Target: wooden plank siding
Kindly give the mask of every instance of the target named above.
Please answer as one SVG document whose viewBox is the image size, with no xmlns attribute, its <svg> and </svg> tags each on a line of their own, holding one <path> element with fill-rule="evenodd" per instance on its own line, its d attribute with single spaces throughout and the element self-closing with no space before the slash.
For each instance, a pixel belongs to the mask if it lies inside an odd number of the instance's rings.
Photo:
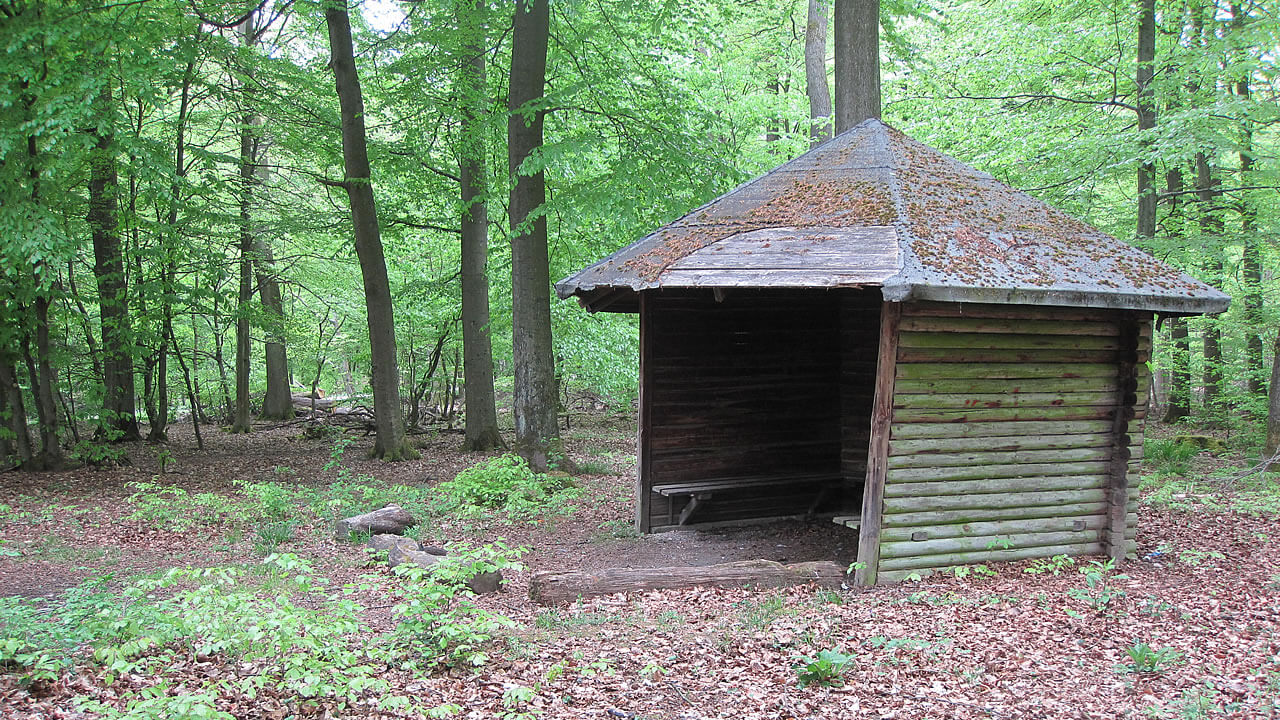
<svg viewBox="0 0 1280 720">
<path fill-rule="evenodd" d="M 837 512 L 859 499 L 866 462 L 868 418 L 880 305 L 879 291 L 837 290 L 730 290 L 717 297 L 709 290 L 666 290 L 642 292 L 641 499 L 639 526 L 643 532 L 670 529 L 691 501 L 690 495 L 663 491 L 692 483 L 740 483 L 713 492 L 689 518 L 690 525 L 806 514 L 818 496 L 819 477 L 832 482 L 845 478 L 844 491 L 826 494 L 817 512 Z"/>
<path fill-rule="evenodd" d="M 1151 333 L 1151 313 L 1097 309 L 906 302 L 901 310 L 879 537 L 877 577 L 880 582 L 899 580 L 911 573 L 963 564 L 1053 556 L 1133 552 L 1136 535 L 1135 473 L 1128 469 L 1141 458 Z"/>
</svg>

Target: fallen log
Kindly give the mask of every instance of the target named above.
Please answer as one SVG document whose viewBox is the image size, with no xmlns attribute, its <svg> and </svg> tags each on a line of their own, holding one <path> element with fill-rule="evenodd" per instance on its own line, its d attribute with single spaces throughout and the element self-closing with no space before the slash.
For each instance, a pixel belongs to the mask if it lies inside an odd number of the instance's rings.
<svg viewBox="0 0 1280 720">
<path fill-rule="evenodd" d="M 685 588 L 697 586 L 732 587 L 748 586 L 763 587 L 783 587 L 811 583 L 824 587 L 838 587 L 846 578 L 845 568 L 834 562 L 827 561 L 807 562 L 788 565 L 766 560 L 752 560 L 697 567 L 637 568 L 613 568 L 596 571 L 538 572 L 531 578 L 529 595 L 534 602 L 547 605 L 574 601 L 581 598 L 624 592 Z"/>
<path fill-rule="evenodd" d="M 371 512 L 338 520 L 335 524 L 335 538 L 339 540 L 347 540 L 352 532 L 368 532 L 374 535 L 382 534 L 403 535 L 406 528 L 415 525 L 416 521 L 412 515 L 399 506 L 393 504 Z"/>
</svg>

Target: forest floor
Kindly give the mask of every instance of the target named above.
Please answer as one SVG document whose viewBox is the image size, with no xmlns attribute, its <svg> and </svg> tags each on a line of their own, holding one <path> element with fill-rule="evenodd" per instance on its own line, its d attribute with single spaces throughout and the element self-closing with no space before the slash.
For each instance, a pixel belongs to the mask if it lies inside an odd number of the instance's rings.
<svg viewBox="0 0 1280 720">
<path fill-rule="evenodd" d="M 634 718 L 1258 718 L 1280 716 L 1280 491 L 1275 474 L 1250 474 L 1243 453 L 1181 455 L 1167 440 L 1149 438 L 1137 559 L 1112 572 L 1085 558 L 989 565 L 871 589 L 692 589 L 613 595 L 559 607 L 541 607 L 527 599 L 534 571 L 708 564 L 743 559 L 848 561 L 856 551 L 854 532 L 826 523 L 795 522 L 640 537 L 634 533 L 634 417 L 604 413 L 575 416 L 565 447 L 582 470 L 562 515 L 430 514 L 416 533 L 420 540 L 459 549 L 501 542 L 508 556 L 525 549 L 503 592 L 471 599 L 396 573 L 358 545 L 333 539 L 330 512 L 397 500 L 411 509 L 428 507 L 435 486 L 482 458 L 457 451 L 461 436 L 448 430 L 415 437 L 422 459 L 389 465 L 363 458 L 372 438 L 358 437 L 347 447 L 288 426 L 238 436 L 206 431 L 207 450 L 197 453 L 188 429 L 177 426 L 169 446 L 132 446 L 128 466 L 49 473 L 0 473 L 0 717 L 273 718 L 301 717 Z M 170 568 L 219 568 L 170 575 Z"/>
</svg>

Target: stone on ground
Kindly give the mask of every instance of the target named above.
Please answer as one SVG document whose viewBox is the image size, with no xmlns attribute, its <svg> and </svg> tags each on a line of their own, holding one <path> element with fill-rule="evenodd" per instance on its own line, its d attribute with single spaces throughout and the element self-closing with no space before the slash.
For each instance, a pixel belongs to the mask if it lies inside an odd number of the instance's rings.
<svg viewBox="0 0 1280 720">
<path fill-rule="evenodd" d="M 389 505 L 380 509 L 367 513 L 339 520 L 335 524 L 335 535 L 337 539 L 344 540 L 349 538 L 352 532 L 369 532 L 373 534 L 384 534 L 403 535 L 406 529 L 416 524 L 414 517 L 398 505 Z"/>
</svg>

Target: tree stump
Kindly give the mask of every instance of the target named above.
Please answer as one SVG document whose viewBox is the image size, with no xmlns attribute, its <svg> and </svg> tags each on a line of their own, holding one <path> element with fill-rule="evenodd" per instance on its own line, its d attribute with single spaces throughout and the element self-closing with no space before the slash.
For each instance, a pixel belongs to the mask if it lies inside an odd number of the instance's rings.
<svg viewBox="0 0 1280 720">
<path fill-rule="evenodd" d="M 788 565 L 766 560 L 753 560 L 697 567 L 643 568 L 639 569 L 615 568 L 596 571 L 541 572 L 534 575 L 530 585 L 530 598 L 535 602 L 546 605 L 574 601 L 581 598 L 624 592 L 685 588 L 697 586 L 732 587 L 746 586 L 781 587 L 812 583 L 825 587 L 839 587 L 846 578 L 845 569 L 839 564 L 827 561 L 799 563 Z"/>
</svg>

